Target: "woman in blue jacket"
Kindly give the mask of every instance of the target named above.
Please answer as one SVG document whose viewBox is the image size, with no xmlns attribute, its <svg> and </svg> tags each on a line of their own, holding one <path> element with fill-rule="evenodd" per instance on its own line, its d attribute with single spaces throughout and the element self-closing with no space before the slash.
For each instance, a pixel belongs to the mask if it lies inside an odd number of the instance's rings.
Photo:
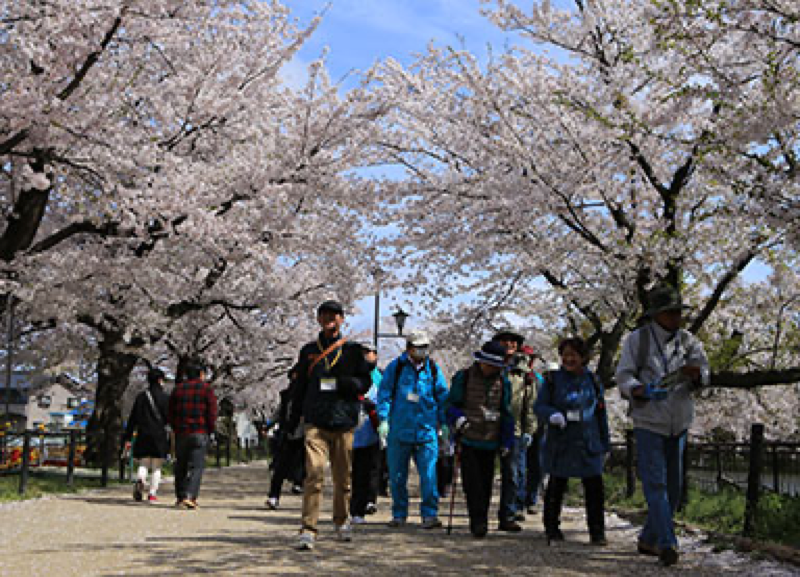
<svg viewBox="0 0 800 577">
<path fill-rule="evenodd" d="M 593 373 L 586 367 L 588 348 L 582 338 L 563 339 L 558 348 L 561 361 L 561 369 L 546 374 L 534 406 L 535 414 L 547 425 L 542 450 L 542 472 L 550 475 L 545 494 L 543 518 L 548 542 L 564 540 L 564 536 L 559 527 L 562 502 L 570 478 L 581 478 L 584 488 L 587 521 L 592 545 L 605 545 L 604 496 L 602 473 L 605 456 L 609 449 L 609 432 L 602 387 Z"/>
</svg>

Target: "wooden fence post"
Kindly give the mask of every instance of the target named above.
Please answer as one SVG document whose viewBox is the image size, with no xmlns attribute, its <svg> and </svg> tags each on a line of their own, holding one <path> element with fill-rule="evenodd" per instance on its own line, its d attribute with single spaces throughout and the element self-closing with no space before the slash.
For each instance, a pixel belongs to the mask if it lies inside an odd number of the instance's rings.
<svg viewBox="0 0 800 577">
<path fill-rule="evenodd" d="M 760 477 L 762 461 L 762 457 L 764 433 L 764 424 L 754 423 L 751 428 L 748 481 L 744 522 L 743 531 L 743 536 L 750 536 L 754 535 L 758 501 L 760 492 Z"/>
<path fill-rule="evenodd" d="M 636 478 L 634 464 L 634 434 L 632 430 L 626 430 L 625 434 L 626 454 L 625 458 L 626 472 L 626 497 L 630 498 L 634 495 L 636 486 Z"/>
<path fill-rule="evenodd" d="M 31 432 L 26 430 L 23 434 L 23 441 L 21 471 L 19 489 L 19 494 L 24 495 L 26 491 L 28 482 L 30 463 L 31 441 Z"/>
<path fill-rule="evenodd" d="M 76 441 L 77 435 L 75 430 L 69 430 L 69 444 L 67 460 L 67 473 L 66 482 L 68 486 L 72 486 L 74 483 L 74 464 L 76 453 Z"/>
<path fill-rule="evenodd" d="M 773 490 L 776 494 L 780 494 L 780 477 L 779 456 L 778 445 L 777 443 L 772 446 L 772 456 Z"/>
</svg>

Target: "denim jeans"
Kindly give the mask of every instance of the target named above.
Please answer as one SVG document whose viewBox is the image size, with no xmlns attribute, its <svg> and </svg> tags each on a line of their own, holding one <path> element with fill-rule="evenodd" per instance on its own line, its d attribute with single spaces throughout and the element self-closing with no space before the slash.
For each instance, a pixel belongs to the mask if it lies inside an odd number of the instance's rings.
<svg viewBox="0 0 800 577">
<path fill-rule="evenodd" d="M 187 499 L 197 499 L 205 466 L 205 460 L 208 444 L 208 435 L 204 434 L 177 435 L 176 442 L 175 487 L 176 496 L 178 500 Z"/>
<path fill-rule="evenodd" d="M 639 537 L 640 541 L 661 548 L 678 546 L 674 530 L 673 516 L 678 507 L 681 495 L 683 455 L 687 435 L 686 431 L 676 436 L 665 436 L 637 427 L 634 431 L 636 440 L 639 474 L 641 479 L 644 495 L 648 505 L 648 513 L 647 520 Z"/>
<path fill-rule="evenodd" d="M 512 520 L 517 512 L 523 508 L 526 495 L 526 460 L 527 452 L 522 443 L 522 437 L 515 437 L 514 446 L 506 456 L 501 459 L 501 495 L 498 513 L 500 521 Z"/>
</svg>

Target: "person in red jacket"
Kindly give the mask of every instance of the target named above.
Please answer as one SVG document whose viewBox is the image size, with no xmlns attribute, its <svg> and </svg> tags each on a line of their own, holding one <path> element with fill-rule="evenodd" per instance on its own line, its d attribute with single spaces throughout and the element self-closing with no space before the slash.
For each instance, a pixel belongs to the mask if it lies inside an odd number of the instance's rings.
<svg viewBox="0 0 800 577">
<path fill-rule="evenodd" d="M 205 368 L 199 362 L 190 362 L 184 370 L 185 379 L 178 383 L 170 395 L 168 420 L 175 436 L 175 477 L 176 507 L 193 510 L 197 508 L 197 500 L 205 464 L 205 459 L 210 437 L 214 430 L 217 417 L 217 399 L 211 387 L 205 380 Z"/>
</svg>

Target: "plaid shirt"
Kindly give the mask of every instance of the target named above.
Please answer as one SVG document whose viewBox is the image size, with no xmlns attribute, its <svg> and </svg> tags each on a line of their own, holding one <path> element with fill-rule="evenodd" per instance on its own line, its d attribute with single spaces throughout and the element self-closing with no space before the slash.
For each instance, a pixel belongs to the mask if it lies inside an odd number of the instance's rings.
<svg viewBox="0 0 800 577">
<path fill-rule="evenodd" d="M 217 399 L 211 387 L 205 382 L 198 380 L 191 380 L 177 384 L 170 397 L 169 404 L 168 421 L 176 435 L 205 434 L 214 433 L 217 416 Z"/>
</svg>

